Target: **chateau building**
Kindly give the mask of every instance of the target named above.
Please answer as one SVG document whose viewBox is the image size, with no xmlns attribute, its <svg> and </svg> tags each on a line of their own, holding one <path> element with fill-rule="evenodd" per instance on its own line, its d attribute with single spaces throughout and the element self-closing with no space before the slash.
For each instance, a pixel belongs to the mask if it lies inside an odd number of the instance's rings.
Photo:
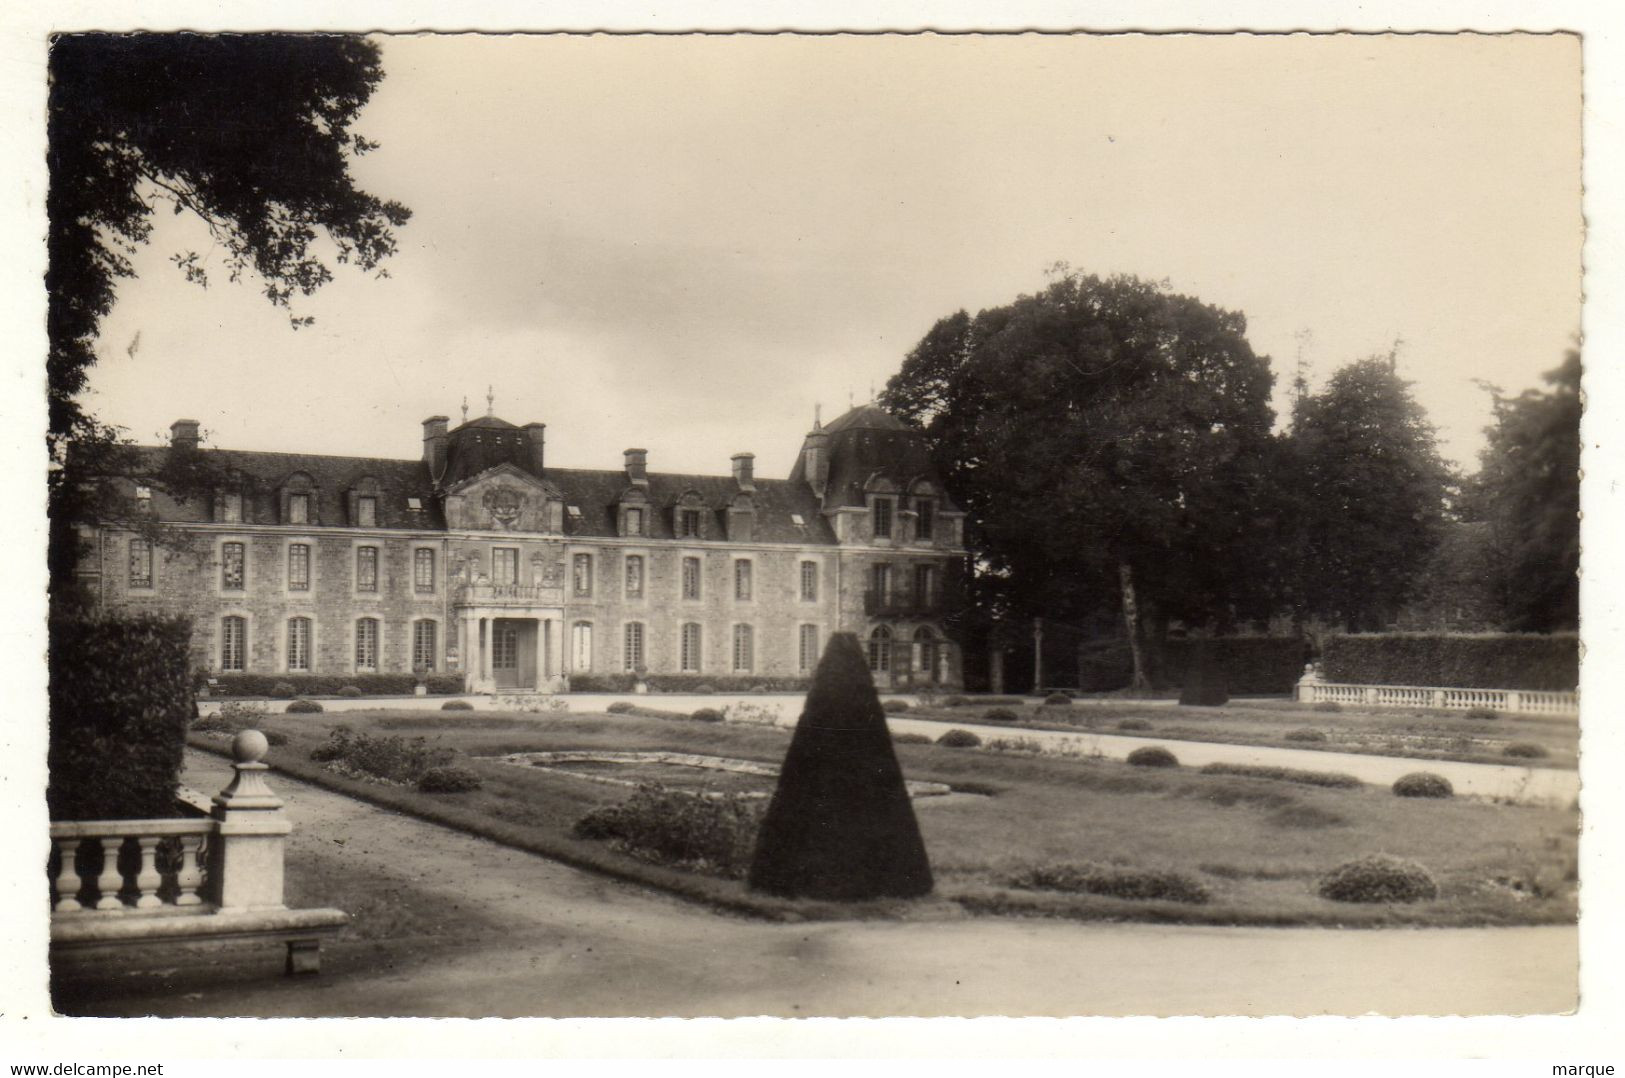
<svg viewBox="0 0 1625 1078">
<path fill-rule="evenodd" d="M 959 683 L 959 658 L 942 621 L 963 559 L 963 512 L 945 495 L 918 434 L 872 403 L 810 430 L 789 479 L 757 479 L 751 453 L 735 454 L 730 475 L 677 475 L 650 471 L 645 449 L 627 449 L 617 470 L 558 469 L 544 463 L 544 423 L 512 424 L 490 414 L 450 428 L 446 416 L 424 420 L 422 459 L 398 460 L 200 448 L 196 421 L 176 421 L 169 446 L 140 448 L 141 471 L 154 476 L 189 453 L 224 478 L 208 498 L 173 499 L 154 480 L 116 479 L 164 535 L 113 524 L 99 528 L 81 579 L 104 610 L 190 615 L 195 665 L 213 672 L 344 674 L 428 672 L 460 674 L 467 692 L 560 691 L 585 674 L 673 674 L 677 683 L 809 676 L 830 633 L 851 630 L 867 643 L 871 669 L 882 687 Z"/>
</svg>

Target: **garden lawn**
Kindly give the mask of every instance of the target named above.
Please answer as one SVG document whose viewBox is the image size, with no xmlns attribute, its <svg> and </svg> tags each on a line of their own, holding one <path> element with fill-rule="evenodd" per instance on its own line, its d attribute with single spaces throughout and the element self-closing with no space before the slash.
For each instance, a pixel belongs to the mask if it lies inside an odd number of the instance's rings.
<svg viewBox="0 0 1625 1078">
<path fill-rule="evenodd" d="M 756 896 L 741 883 L 641 860 L 606 842 L 573 837 L 574 822 L 593 809 L 623 802 L 633 791 L 569 775 L 482 758 L 514 752 L 563 750 L 668 751 L 732 757 L 778 765 L 788 744 L 787 729 L 609 715 L 437 715 L 420 712 L 351 712 L 340 715 L 267 716 L 254 723 L 289 739 L 270 753 L 272 767 L 333 789 L 564 861 L 741 912 L 783 918 L 947 915 L 958 912 L 1041 914 L 1076 918 L 1225 924 L 1462 925 L 1572 922 L 1575 916 L 1577 814 L 1570 809 L 1499 805 L 1482 801 L 1401 799 L 1384 787 L 1324 788 L 1271 779 L 1202 774 L 1192 769 L 1145 769 L 1119 762 L 911 744 L 896 746 L 906 777 L 949 784 L 958 794 L 914 801 L 937 883 L 935 900 L 840 905 Z M 426 737 L 432 745 L 453 749 L 485 782 L 477 792 L 438 795 L 336 775 L 308 757 L 339 724 L 374 737 Z M 1052 863 L 1086 861 L 1132 869 L 1173 871 L 1206 888 L 1212 897 L 1204 904 L 1024 890 L 1009 885 L 1014 874 Z M 1415 904 L 1366 905 L 1331 902 L 1315 894 L 1315 880 L 1342 862 L 1380 851 L 1424 864 L 1439 884 L 1440 898 Z M 193 745 L 223 752 L 226 737 L 193 733 Z"/>
<path fill-rule="evenodd" d="M 1395 709 L 1359 709 L 1324 704 L 1325 710 L 1287 700 L 1239 699 L 1217 707 L 1154 706 L 1130 701 L 1081 697 L 1070 706 L 1004 707 L 1020 717 L 1010 728 L 1077 729 L 1165 740 L 1189 740 L 1339 752 L 1538 767 L 1576 768 L 1580 725 L 1574 716 L 1503 715 L 1493 719 L 1466 718 L 1466 712 Z M 980 705 L 972 702 L 958 707 L 915 706 L 902 715 L 954 724 L 979 723 L 992 707 Z M 1536 744 L 1548 752 L 1543 758 L 1513 758 L 1503 754 L 1505 746 L 1516 743 Z M 1305 730 L 1319 731 L 1326 740 L 1299 740 L 1286 735 Z M 1149 723 L 1150 730 L 1118 729 L 1118 722 Z"/>
</svg>

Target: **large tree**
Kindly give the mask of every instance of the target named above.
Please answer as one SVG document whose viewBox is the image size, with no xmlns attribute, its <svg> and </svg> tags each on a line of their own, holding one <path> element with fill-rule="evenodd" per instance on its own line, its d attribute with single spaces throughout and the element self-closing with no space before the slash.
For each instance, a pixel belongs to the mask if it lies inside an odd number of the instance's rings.
<svg viewBox="0 0 1625 1078">
<path fill-rule="evenodd" d="M 1386 628 L 1406 600 L 1440 540 L 1452 477 L 1438 453 L 1435 429 L 1394 368 L 1393 357 L 1372 357 L 1339 369 L 1322 391 L 1299 401 L 1282 470 L 1294 493 L 1295 532 L 1289 533 L 1287 547 L 1296 555 L 1294 604 L 1297 615 L 1357 630 Z"/>
<path fill-rule="evenodd" d="M 334 263 L 374 272 L 395 249 L 394 228 L 408 220 L 407 208 L 361 191 L 350 173 L 350 162 L 375 146 L 350 128 L 383 76 L 378 46 L 350 35 L 82 34 L 57 36 L 50 49 L 48 120 L 48 446 L 54 466 L 50 486 L 52 581 L 57 587 L 69 579 L 78 548 L 75 525 L 110 510 L 84 476 L 124 469 L 119 437 L 83 409 L 79 398 L 94 360 L 98 328 L 115 303 L 118 280 L 134 274 L 131 258 L 150 237 L 158 210 L 194 214 L 204 222 L 223 257 L 225 274 L 232 281 L 252 272 L 271 303 L 284 307 L 332 279 Z M 178 251 L 171 257 L 187 280 L 206 286 L 209 266 L 196 252 Z M 289 314 L 295 327 L 310 320 Z"/>
<path fill-rule="evenodd" d="M 1516 397 L 1494 396 L 1494 419 L 1471 491 L 1470 508 L 1475 516 L 1489 525 L 1495 589 L 1507 629 L 1543 632 L 1578 627 L 1580 421 L 1582 410 L 1580 391 L 1581 363 L 1579 352 L 1570 352 L 1561 366 L 1544 375 L 1549 391 L 1529 390 Z"/>
<path fill-rule="evenodd" d="M 987 595 L 1011 613 L 1088 620 L 1110 610 L 1123 616 L 1136 656 L 1136 680 L 1145 679 L 1138 646 L 1141 620 L 1175 618 L 1221 626 L 1268 613 L 1266 559 L 1273 522 L 1266 480 L 1271 447 L 1270 372 L 1267 359 L 1254 354 L 1245 337 L 1245 317 L 1129 276 L 1099 277 L 1064 271 L 1042 292 L 972 316 L 961 311 L 938 322 L 909 355 L 882 398 L 891 411 L 923 427 L 944 478 L 972 515 L 971 543 Z"/>
</svg>

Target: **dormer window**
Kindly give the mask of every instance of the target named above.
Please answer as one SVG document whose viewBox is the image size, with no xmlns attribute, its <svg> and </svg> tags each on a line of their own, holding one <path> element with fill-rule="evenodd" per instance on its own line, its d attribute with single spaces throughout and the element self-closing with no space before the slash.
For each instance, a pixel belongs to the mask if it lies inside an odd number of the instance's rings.
<svg viewBox="0 0 1625 1078">
<path fill-rule="evenodd" d="M 894 508 L 893 499 L 889 497 L 877 497 L 873 500 L 871 512 L 874 538 L 879 539 L 890 539 L 893 534 L 893 512 Z"/>
<path fill-rule="evenodd" d="M 135 488 L 136 507 L 138 512 L 145 514 L 152 512 L 152 490 L 148 485 L 138 484 Z"/>
<path fill-rule="evenodd" d="M 376 479 L 370 476 L 364 476 L 357 480 L 347 493 L 348 522 L 352 527 L 376 527 L 378 522 L 378 511 L 381 498 L 380 485 Z"/>
<path fill-rule="evenodd" d="M 376 496 L 360 496 L 357 500 L 357 526 L 364 527 L 377 527 L 377 508 L 378 500 Z"/>
<path fill-rule="evenodd" d="M 284 481 L 279 490 L 280 522 L 286 525 L 304 525 L 317 523 L 317 511 L 314 482 L 306 472 L 295 472 Z"/>
<path fill-rule="evenodd" d="M 242 523 L 242 496 L 240 492 L 221 492 L 217 500 L 217 521 L 224 523 Z"/>
<path fill-rule="evenodd" d="M 701 529 L 701 512 L 696 509 L 679 509 L 677 512 L 676 531 L 679 538 L 699 538 Z"/>
<path fill-rule="evenodd" d="M 301 525 L 309 523 L 309 493 L 291 493 L 288 497 L 288 508 L 287 523 Z"/>
<path fill-rule="evenodd" d="M 915 500 L 916 520 L 916 538 L 922 540 L 929 540 L 933 538 L 934 524 L 934 500 L 927 498 L 919 498 Z"/>
<path fill-rule="evenodd" d="M 630 507 L 625 510 L 625 534 L 629 536 L 642 536 L 644 532 L 644 512 L 642 508 Z"/>
</svg>

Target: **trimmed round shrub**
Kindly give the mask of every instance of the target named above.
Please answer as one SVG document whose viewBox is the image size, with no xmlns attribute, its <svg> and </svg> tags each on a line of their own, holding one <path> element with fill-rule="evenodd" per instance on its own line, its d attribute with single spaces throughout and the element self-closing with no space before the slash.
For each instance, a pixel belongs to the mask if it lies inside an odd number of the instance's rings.
<svg viewBox="0 0 1625 1078">
<path fill-rule="evenodd" d="M 1161 768 L 1178 767 L 1177 757 L 1169 750 L 1164 747 L 1152 745 L 1134 749 L 1127 757 L 1127 762 L 1132 766 Z"/>
<path fill-rule="evenodd" d="M 337 695 L 346 698 L 358 698 L 362 696 L 363 692 L 358 686 L 352 685 L 346 685 L 339 689 Z"/>
<path fill-rule="evenodd" d="M 1326 713 L 1340 713 L 1343 709 L 1340 703 L 1333 701 L 1323 701 L 1315 704 L 1313 710 L 1317 712 Z"/>
<path fill-rule="evenodd" d="M 1149 721 L 1139 718 L 1126 718 L 1116 722 L 1116 729 L 1120 731 L 1148 731 L 1152 729 L 1152 725 Z"/>
<path fill-rule="evenodd" d="M 444 702 L 440 710 L 449 711 L 473 710 L 473 706 L 469 701 L 459 699 L 455 699 Z"/>
<path fill-rule="evenodd" d="M 1528 742 L 1517 742 L 1506 745 L 1501 752 L 1505 757 L 1532 759 L 1548 757 L 1548 750 L 1539 744 Z"/>
<path fill-rule="evenodd" d="M 689 717 L 695 721 L 708 722 L 722 722 L 724 718 L 722 712 L 717 709 L 708 707 L 695 710 Z"/>
<path fill-rule="evenodd" d="M 941 706 L 949 708 L 964 706 L 967 701 L 963 696 L 957 695 L 949 695 L 941 701 Z"/>
<path fill-rule="evenodd" d="M 933 740 L 927 735 L 914 732 L 897 732 L 892 734 L 892 739 L 895 744 L 930 744 Z"/>
<path fill-rule="evenodd" d="M 984 721 L 1004 723 L 1015 723 L 1019 717 L 1016 712 L 1008 708 L 1001 708 L 988 709 L 982 716 Z"/>
<path fill-rule="evenodd" d="M 446 765 L 428 768 L 418 780 L 417 787 L 423 793 L 457 793 L 473 791 L 479 789 L 483 783 L 481 777 L 471 769 L 460 765 Z"/>
<path fill-rule="evenodd" d="M 272 688 L 269 695 L 275 698 L 284 699 L 292 698 L 296 692 L 295 687 L 290 683 L 283 681 L 275 684 Z"/>
<path fill-rule="evenodd" d="M 691 689 L 694 694 L 714 694 L 716 690 L 710 684 L 701 684 Z"/>
<path fill-rule="evenodd" d="M 1375 854 L 1341 864 L 1319 880 L 1317 890 L 1321 897 L 1336 901 L 1362 903 L 1412 902 L 1436 899 L 1438 892 L 1437 885 L 1427 870 L 1417 863 L 1383 854 Z"/>
<path fill-rule="evenodd" d="M 1429 772 L 1414 772 L 1402 776 L 1393 783 L 1392 789 L 1395 794 L 1402 797 L 1425 798 L 1448 798 L 1453 796 L 1453 786 L 1444 776 Z"/>
<path fill-rule="evenodd" d="M 293 714 L 306 714 L 321 713 L 325 710 L 319 701 L 301 698 L 294 700 L 287 705 L 284 713 Z"/>
<path fill-rule="evenodd" d="M 1063 693 L 1056 692 L 1048 695 L 1043 702 L 1043 706 L 1059 706 L 1068 707 L 1072 705 L 1073 701 L 1071 697 Z"/>
<path fill-rule="evenodd" d="M 948 731 L 937 739 L 936 744 L 952 748 L 970 748 L 979 746 L 982 742 L 980 737 L 973 733 L 962 729 L 955 728 Z"/>
<path fill-rule="evenodd" d="M 882 701 L 882 708 L 885 713 L 900 713 L 908 711 L 910 707 L 909 702 L 899 699 L 892 698 Z"/>
<path fill-rule="evenodd" d="M 1085 862 L 1049 864 L 1032 867 L 1007 877 L 1006 885 L 1020 889 L 1056 891 L 1065 893 L 1102 895 L 1127 900 L 1156 900 L 1205 905 L 1212 895 L 1206 886 L 1184 874 L 1175 871 Z"/>
<path fill-rule="evenodd" d="M 1489 721 L 1499 719 L 1499 713 L 1492 709 L 1484 707 L 1473 707 L 1464 712 L 1463 717 L 1472 720 Z"/>
<path fill-rule="evenodd" d="M 632 711 L 636 705 L 627 701 L 617 701 L 612 703 L 606 708 L 606 712 L 610 714 L 623 714 Z"/>
<path fill-rule="evenodd" d="M 767 686 L 758 684 L 759 685 L 752 685 L 748 691 L 751 694 L 764 694 L 768 692 Z"/>
<path fill-rule="evenodd" d="M 1298 728 L 1286 732 L 1283 736 L 1286 741 L 1321 743 L 1327 741 L 1328 737 L 1324 732 L 1313 728 Z"/>
</svg>

